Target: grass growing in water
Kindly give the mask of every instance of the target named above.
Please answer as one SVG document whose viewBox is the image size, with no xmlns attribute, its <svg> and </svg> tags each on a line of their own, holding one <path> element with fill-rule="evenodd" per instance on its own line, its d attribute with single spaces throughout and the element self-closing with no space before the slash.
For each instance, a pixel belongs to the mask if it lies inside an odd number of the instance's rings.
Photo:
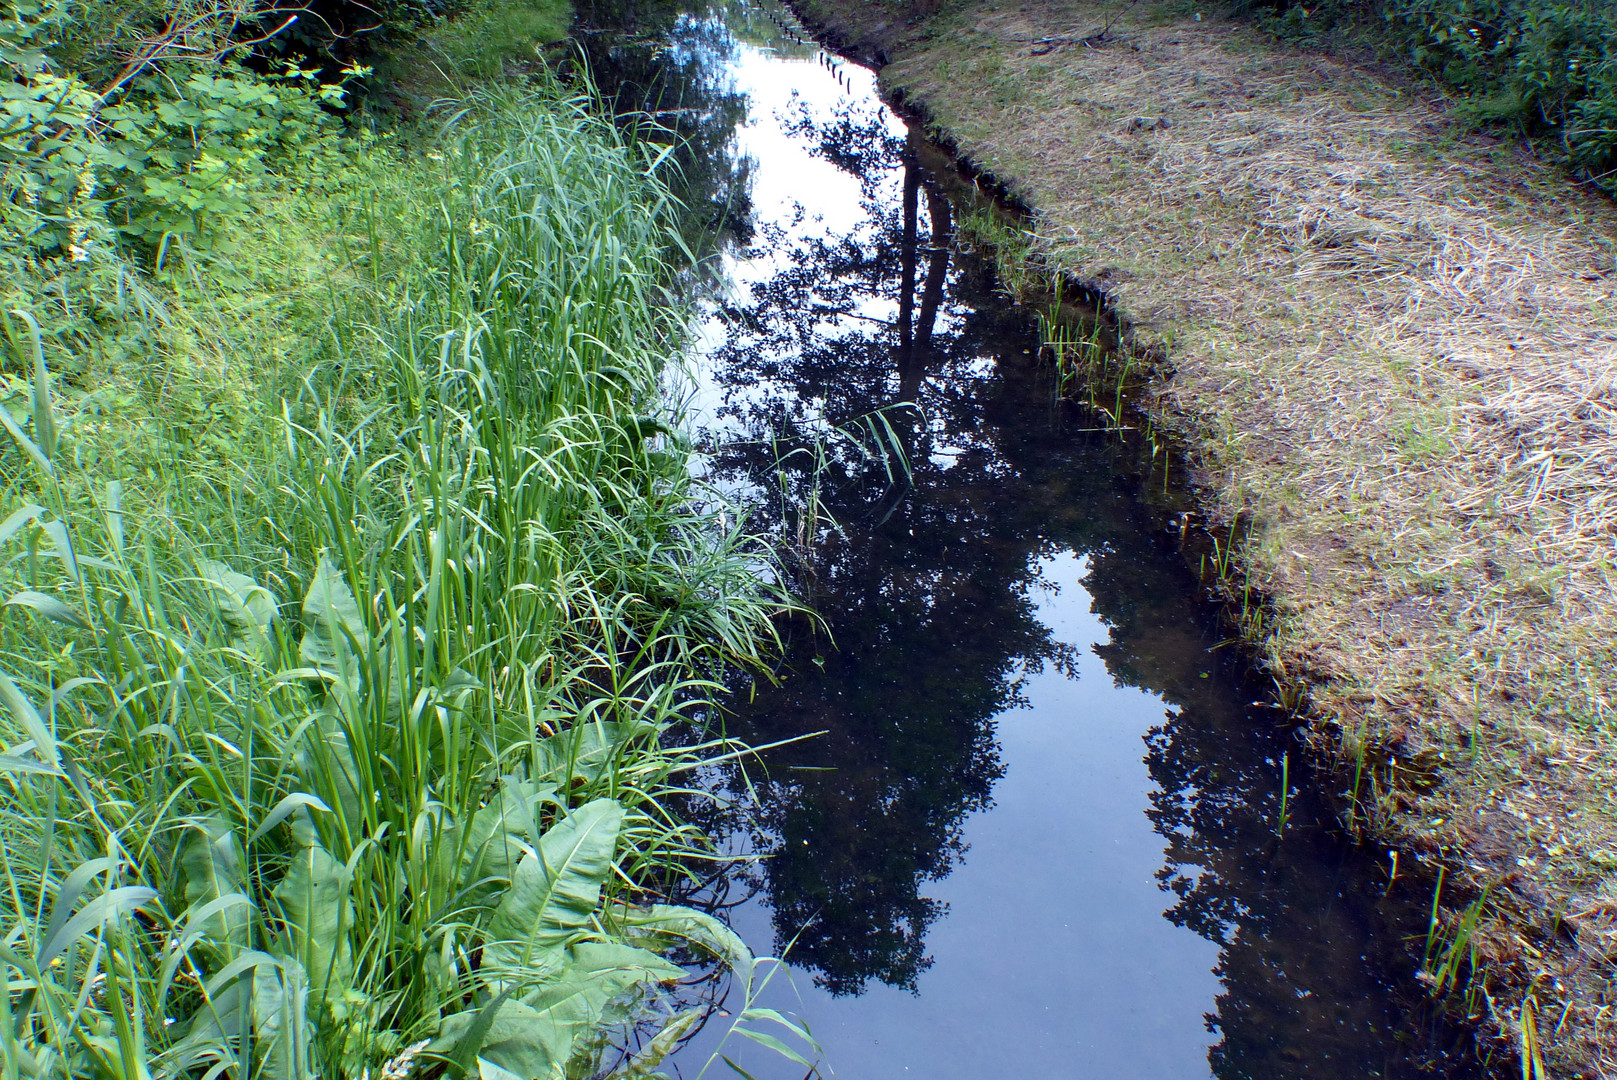
<svg viewBox="0 0 1617 1080">
<path fill-rule="evenodd" d="M 97 467 L 87 418 L 51 389 L 46 353 L 25 317 L 9 327 L 33 382 L 33 414 L 9 425 L 0 633 L 3 937 L 0 1036 L 5 1076 L 404 1076 L 436 1058 L 449 1075 L 590 1076 L 615 1025 L 664 1010 L 656 987 L 683 974 L 664 954 L 678 944 L 719 956 L 750 978 L 752 956 L 714 919 L 657 901 L 708 847 L 679 817 L 680 777 L 703 760 L 739 751 L 721 740 L 672 748 L 661 736 L 710 692 L 718 665 L 756 660 L 781 601 L 759 582 L 760 549 L 737 513 L 691 482 L 690 449 L 659 405 L 660 374 L 681 322 L 663 257 L 672 239 L 667 198 L 644 159 L 574 101 L 515 93 L 468 103 L 428 159 L 387 158 L 368 171 L 348 235 L 357 269 L 334 282 L 317 364 L 262 374 L 285 393 L 243 398 L 229 459 L 211 464 L 176 451 L 138 475 L 113 475 Z M 619 1072 L 644 1076 L 673 1042 L 664 1038 Z"/>
</svg>

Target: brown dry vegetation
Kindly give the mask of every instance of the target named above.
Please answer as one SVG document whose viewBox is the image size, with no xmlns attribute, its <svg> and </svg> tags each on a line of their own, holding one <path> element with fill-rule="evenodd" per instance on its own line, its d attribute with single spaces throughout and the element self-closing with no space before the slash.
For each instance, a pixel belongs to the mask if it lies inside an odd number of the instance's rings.
<svg viewBox="0 0 1617 1080">
<path fill-rule="evenodd" d="M 1241 568 L 1270 604 L 1257 630 L 1277 680 L 1301 685 L 1351 772 L 1361 748 L 1374 765 L 1380 826 L 1397 842 L 1437 855 L 1495 901 L 1483 941 L 1494 1020 L 1520 1039 L 1521 1003 L 1531 995 L 1553 1074 L 1617 1077 L 1617 590 L 1617 209 L 1518 146 L 1464 133 L 1422 87 L 1341 58 L 1291 49 L 1203 12 L 1076 2 L 1001 4 L 956 0 L 914 25 L 877 3 L 807 0 L 805 14 L 888 61 L 883 82 L 927 115 L 969 158 L 1035 209 L 1039 245 L 1064 270 L 1102 285 L 1144 349 L 1167 358 L 1147 408 L 1189 448 L 1212 518 L 1250 523 Z"/>
</svg>

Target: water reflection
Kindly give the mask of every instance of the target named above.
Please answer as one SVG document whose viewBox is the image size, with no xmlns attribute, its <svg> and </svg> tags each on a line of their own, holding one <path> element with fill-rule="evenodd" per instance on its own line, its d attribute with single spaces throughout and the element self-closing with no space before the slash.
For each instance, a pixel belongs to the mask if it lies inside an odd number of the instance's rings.
<svg viewBox="0 0 1617 1080">
<path fill-rule="evenodd" d="M 925 167 L 922 138 L 879 105 L 868 81 L 801 52 L 780 9 L 741 7 L 694 12 L 662 4 L 617 7 L 620 33 L 591 39 L 596 73 L 623 103 L 646 93 L 693 138 L 684 167 L 689 198 L 727 238 L 705 327 L 702 402 L 717 437 L 713 468 L 726 482 L 760 492 L 758 515 L 796 550 L 795 573 L 824 624 L 794 624 L 780 678 L 736 687 L 727 729 L 754 744 L 825 732 L 769 754 L 766 770 L 728 776 L 733 811 L 707 822 L 769 856 L 751 869 L 760 899 L 734 913 L 756 948 L 784 950 L 815 985 L 774 1003 L 808 1015 L 841 1076 L 1079 1075 L 1264 1077 L 1473 1075 L 1461 1037 L 1409 1003 L 1410 967 L 1399 935 L 1421 925 L 1422 896 L 1385 889 L 1375 854 L 1343 844 L 1294 766 L 1290 824 L 1277 836 L 1282 756 L 1296 752 L 1290 733 L 1270 716 L 1177 550 L 1176 509 L 1147 443 L 1094 430 L 1094 419 L 1055 400 L 1030 317 L 997 295 L 990 270 L 956 242 L 957 208 Z M 749 1053 L 739 1059 L 755 1076 L 787 1076 L 778 1059 Z M 630 39 L 666 42 L 636 52 Z"/>
</svg>

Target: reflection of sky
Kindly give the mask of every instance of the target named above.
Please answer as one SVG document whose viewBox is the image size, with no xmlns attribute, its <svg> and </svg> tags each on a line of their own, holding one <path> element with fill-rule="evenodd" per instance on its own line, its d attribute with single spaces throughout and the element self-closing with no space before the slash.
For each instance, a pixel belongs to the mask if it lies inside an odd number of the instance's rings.
<svg viewBox="0 0 1617 1080">
<path fill-rule="evenodd" d="M 927 948 L 935 964 L 920 975 L 916 994 L 874 983 L 859 997 L 832 998 L 802 973 L 778 977 L 758 1004 L 802 1017 L 824 1049 L 827 1075 L 847 1080 L 888 1080 L 907 1076 L 941 1080 L 1017 1080 L 1028 1077 L 1086 1080 L 1191 1080 L 1209 1075 L 1206 1015 L 1216 1011 L 1218 945 L 1161 917 L 1165 899 L 1152 875 L 1163 865 L 1163 842 L 1143 813 L 1153 785 L 1142 758 L 1141 733 L 1161 721 L 1166 705 L 1153 693 L 1117 686 L 1090 647 L 1110 638 L 1081 584 L 1088 561 L 1066 551 L 1040 561 L 1037 615 L 1058 640 L 1078 647 L 1076 679 L 1047 666 L 1026 675 L 1025 706 L 996 718 L 1005 776 L 994 786 L 992 808 L 970 818 L 964 831 L 969 847 L 961 864 L 927 891 L 950 908 L 928 933 Z M 797 1080 L 805 1070 L 734 1037 L 723 1050 L 758 1080 Z M 773 939 L 769 908 L 751 903 L 735 912 L 734 926 L 757 948 Z M 718 1018 L 681 1057 L 685 1077 L 694 1077 L 726 1021 Z M 710 1075 L 732 1075 L 722 1064 Z"/>
<path fill-rule="evenodd" d="M 748 120 L 735 134 L 738 154 L 755 162 L 750 174 L 754 224 L 763 235 L 774 225 L 788 230 L 795 238 L 869 236 L 858 179 L 814 153 L 803 139 L 787 130 L 787 122 L 805 108 L 816 121 L 828 121 L 836 107 L 848 100 L 869 104 L 870 111 L 883 117 L 890 132 L 901 137 L 905 126 L 877 101 L 875 73 L 820 54 L 814 59 L 792 59 L 752 45 L 737 44 L 732 68 L 733 86 L 748 97 Z M 697 328 L 692 360 L 694 384 L 684 388 L 696 423 L 721 433 L 731 427 L 717 415 L 724 400 L 704 361 L 721 340 L 726 328 L 708 307 Z M 787 255 L 761 242 L 744 251 L 726 250 L 721 256 L 721 275 L 734 295 L 784 268 Z M 887 321 L 896 318 L 896 305 L 879 297 L 865 297 L 856 314 Z M 896 171 L 881 181 L 882 195 L 896 200 L 901 177 Z M 839 331 L 827 323 L 820 330 L 831 335 Z"/>
<path fill-rule="evenodd" d="M 1153 694 L 1116 686 L 1090 647 L 1109 638 L 1079 582 L 1086 564 L 1067 551 L 1040 566 L 1039 619 L 1080 654 L 1076 681 L 1050 667 L 1026 673 L 1026 706 L 996 718 L 1005 776 L 994 786 L 994 807 L 969 819 L 964 832 L 970 847 L 962 864 L 927 891 L 951 909 L 928 933 L 927 949 L 935 964 L 920 975 L 917 995 L 873 982 L 858 998 L 833 998 L 800 972 L 774 982 L 761 1003 L 803 1017 L 823 1045 L 829 1075 L 855 1080 L 912 1076 L 951 1080 L 1027 1077 L 1189 1078 L 1208 1075 L 1206 1014 L 1215 1011 L 1217 946 L 1161 917 L 1166 900 L 1153 877 L 1165 859 L 1163 841 L 1144 814 L 1152 784 L 1143 761 L 1141 734 L 1163 718 L 1164 702 Z M 753 160 L 751 195 L 759 243 L 720 256 L 732 295 L 787 268 L 789 244 L 812 237 L 875 237 L 858 179 L 815 154 L 787 125 L 805 107 L 820 122 L 849 105 L 880 111 L 894 136 L 905 127 L 878 103 L 873 73 L 848 65 L 781 57 L 765 49 L 738 44 L 729 73 L 750 102 L 747 123 L 737 131 L 736 151 Z M 725 396 L 708 366 L 726 328 L 709 307 L 699 325 L 689 395 L 696 421 L 719 434 L 737 430 L 719 414 Z M 724 1050 L 759 1080 L 796 1080 L 805 1071 L 770 1051 L 733 1037 Z M 766 903 L 751 903 L 733 912 L 735 926 L 756 949 L 767 950 L 775 935 Z M 679 1058 L 683 1076 L 695 1076 L 728 1022 L 718 1017 Z M 898 315 L 893 301 L 866 295 L 857 313 L 892 324 Z M 878 197 L 889 207 L 900 202 L 900 169 L 878 180 Z M 985 358 L 935 377 L 987 378 L 993 362 Z M 733 388 L 729 405 L 779 392 L 778 387 Z M 940 337 L 959 317 L 946 304 L 936 327 Z M 787 244 L 770 248 L 771 225 L 787 230 Z M 938 445 L 933 458 L 945 466 L 959 450 Z M 822 334 L 854 332 L 846 328 L 821 324 Z M 708 1075 L 733 1074 L 720 1062 Z"/>
</svg>

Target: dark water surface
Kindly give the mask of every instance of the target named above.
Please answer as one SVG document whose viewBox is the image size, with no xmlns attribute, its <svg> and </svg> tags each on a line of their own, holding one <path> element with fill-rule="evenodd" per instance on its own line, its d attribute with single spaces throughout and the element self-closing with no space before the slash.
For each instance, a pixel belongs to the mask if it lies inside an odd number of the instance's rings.
<svg viewBox="0 0 1617 1080">
<path fill-rule="evenodd" d="M 786 955 L 791 966 L 754 1003 L 802 1018 L 822 1048 L 820 1073 L 855 1080 L 1056 1077 L 1162 1078 L 1482 1076 L 1466 1039 L 1422 1006 L 1406 939 L 1424 936 L 1429 886 L 1389 880 L 1383 852 L 1346 843 L 1297 762 L 1299 747 L 1226 635 L 1180 550 L 1179 499 L 1146 441 L 1101 430 L 1099 417 L 1058 402 L 1032 316 L 999 294 L 989 268 L 958 240 L 964 206 L 920 162 L 941 159 L 877 98 L 873 74 L 822 55 L 781 6 L 608 5 L 584 8 L 584 43 L 597 79 L 622 108 L 647 108 L 689 140 L 680 163 L 693 240 L 718 234 L 690 397 L 714 445 L 715 479 L 755 498 L 760 521 L 794 539 L 800 584 L 826 625 L 795 624 L 778 678 L 736 687 L 726 730 L 754 744 L 825 733 L 768 753 L 766 766 L 713 779 L 737 798 L 709 824 L 734 846 L 768 856 L 724 884 L 731 922 L 759 954 Z M 673 1059 L 677 1075 L 735 1075 L 712 1055 L 730 1020 L 718 1016 Z M 723 1051 L 758 1080 L 803 1077 L 809 1069 L 734 1035 Z M 1289 820 L 1280 836 L 1283 756 L 1290 760 Z M 841 525 L 837 530 L 804 518 L 811 502 Z M 752 1025 L 802 1045 L 765 1019 Z"/>
</svg>

